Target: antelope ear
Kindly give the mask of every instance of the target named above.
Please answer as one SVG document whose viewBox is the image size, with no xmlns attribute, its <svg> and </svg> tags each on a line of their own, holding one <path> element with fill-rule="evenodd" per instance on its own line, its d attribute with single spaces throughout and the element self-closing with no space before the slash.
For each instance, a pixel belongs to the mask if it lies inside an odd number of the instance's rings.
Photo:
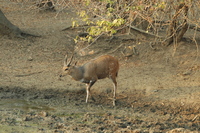
<svg viewBox="0 0 200 133">
<path fill-rule="evenodd" d="M 76 61 L 74 65 L 75 67 L 78 61 Z"/>
</svg>

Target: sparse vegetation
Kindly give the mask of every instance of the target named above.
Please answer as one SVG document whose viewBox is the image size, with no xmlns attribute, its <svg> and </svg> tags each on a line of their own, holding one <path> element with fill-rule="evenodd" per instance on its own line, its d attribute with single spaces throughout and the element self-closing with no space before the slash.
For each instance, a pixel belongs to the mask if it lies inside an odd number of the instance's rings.
<svg viewBox="0 0 200 133">
<path fill-rule="evenodd" d="M 199 1 L 191 0 L 180 0 L 161 2 L 157 0 L 149 1 L 142 0 L 128 1 L 122 1 L 94 0 L 87 3 L 83 0 L 51 0 L 54 8 L 38 6 L 36 5 L 43 0 L 2 0 L 0 6 L 2 11 L 9 20 L 18 26 L 24 31 L 30 31 L 40 34 L 41 38 L 29 37 L 23 39 L 19 38 L 11 38 L 6 35 L 0 37 L 0 107 L 0 132 L 29 132 L 34 133 L 59 132 L 63 133 L 70 132 L 100 132 L 129 132 L 189 132 L 198 133 L 200 125 L 200 81 L 200 64 L 198 48 L 200 43 L 200 35 L 198 27 L 199 19 L 197 11 L 199 10 Z M 108 53 L 119 60 L 120 68 L 119 75 L 117 80 L 118 84 L 116 99 L 116 107 L 112 107 L 112 92 L 113 84 L 108 80 L 99 80 L 91 90 L 91 94 L 94 98 L 89 98 L 88 104 L 85 104 L 85 97 L 86 93 L 84 84 L 74 81 L 69 77 L 59 78 L 63 65 L 63 60 L 67 51 L 70 54 L 79 46 L 85 50 L 89 54 L 75 54 L 75 59 L 78 60 L 77 65 L 83 64 L 87 61 Z M 183 40 L 178 43 L 174 41 L 180 33 L 184 34 Z M 171 36 L 173 40 L 170 46 L 167 43 Z M 134 3 L 134 7 L 129 10 L 128 6 Z M 180 31 L 182 29 L 188 29 L 185 33 Z M 167 28 L 171 27 L 171 31 L 167 32 Z M 166 41 L 166 46 L 160 44 Z M 122 4 L 124 9 L 119 9 Z M 83 17 L 79 18 L 82 11 Z M 121 4 L 114 4 L 116 2 L 121 2 Z M 180 6 L 180 2 L 186 3 Z M 99 10 L 93 11 L 95 7 Z M 73 42 L 76 38 L 77 43 Z"/>
<path fill-rule="evenodd" d="M 196 30 L 200 28 L 199 25 L 200 21 L 197 19 L 200 5 L 199 1 L 189 1 L 191 0 L 183 1 L 163 1 L 157 0 L 153 1 L 139 0 L 132 1 L 114 0 L 101 0 L 97 1 L 89 0 L 83 0 L 75 5 L 77 11 L 79 15 L 82 19 L 87 25 L 91 25 L 85 30 L 90 34 L 84 38 L 82 37 L 76 38 L 76 42 L 78 39 L 90 42 L 95 40 L 93 38 L 97 37 L 103 34 L 111 36 L 121 31 L 122 34 L 132 34 L 130 29 L 132 29 L 140 32 L 146 34 L 154 35 L 155 38 L 158 42 L 158 36 L 161 43 L 168 46 L 173 43 L 176 44 L 181 41 L 186 31 L 190 28 Z M 165 30 L 166 34 L 164 35 L 160 33 L 161 29 Z M 195 35 L 190 39 L 195 40 Z M 123 29 L 129 29 L 125 31 Z"/>
</svg>

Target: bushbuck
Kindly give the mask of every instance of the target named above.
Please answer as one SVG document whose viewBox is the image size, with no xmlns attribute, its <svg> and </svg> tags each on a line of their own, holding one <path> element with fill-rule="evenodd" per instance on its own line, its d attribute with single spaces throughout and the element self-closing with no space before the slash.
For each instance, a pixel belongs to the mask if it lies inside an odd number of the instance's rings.
<svg viewBox="0 0 200 133">
<path fill-rule="evenodd" d="M 68 62 L 68 55 L 65 56 L 64 62 L 63 73 L 61 76 L 68 75 L 70 75 L 74 80 L 79 81 L 83 83 L 86 83 L 86 90 L 87 94 L 86 99 L 86 103 L 88 102 L 88 98 L 90 94 L 90 89 L 98 79 L 103 79 L 107 77 L 111 79 L 113 83 L 114 87 L 113 92 L 113 106 L 115 106 L 116 95 L 117 83 L 116 78 L 118 74 L 119 67 L 119 63 L 117 59 L 109 55 L 104 55 L 97 58 L 93 59 L 81 66 L 76 66 L 76 62 L 73 66 L 72 64 L 73 54 Z"/>
</svg>

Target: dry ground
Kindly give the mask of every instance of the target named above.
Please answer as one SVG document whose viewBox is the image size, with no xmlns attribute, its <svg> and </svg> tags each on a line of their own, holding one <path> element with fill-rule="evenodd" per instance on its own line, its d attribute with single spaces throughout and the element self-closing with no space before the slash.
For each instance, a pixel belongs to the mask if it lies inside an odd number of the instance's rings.
<svg viewBox="0 0 200 133">
<path fill-rule="evenodd" d="M 165 132 L 176 129 L 182 132 L 200 132 L 200 62 L 198 49 L 200 41 L 199 34 L 197 37 L 197 45 L 191 41 L 182 42 L 176 46 L 164 47 L 158 44 L 151 48 L 148 41 L 142 41 L 145 37 L 141 35 L 136 36 L 142 42 L 136 48 L 139 54 L 126 58 L 120 53 L 125 45 L 133 45 L 136 41 L 123 41 L 123 36 L 117 37 L 108 42 L 106 37 L 101 38 L 88 49 L 95 50 L 96 54 L 85 56 L 76 56 L 79 65 L 93 58 L 110 52 L 114 56 L 119 59 L 120 65 L 120 71 L 118 77 L 118 91 L 116 107 L 112 108 L 112 101 L 108 98 L 112 97 L 112 84 L 109 79 L 99 80 L 93 87 L 91 92 L 95 100 L 90 99 L 88 104 L 85 103 L 85 85 L 78 82 L 74 81 L 68 77 L 59 78 L 66 50 L 71 54 L 75 45 L 73 39 L 82 29 L 69 29 L 65 31 L 60 31 L 71 25 L 71 18 L 77 19 L 75 14 L 71 9 L 66 9 L 59 13 L 55 12 L 39 12 L 30 8 L 29 4 L 12 2 L 6 1 L 2 1 L 0 7 L 10 21 L 25 31 L 42 36 L 41 38 L 35 38 L 29 37 L 25 39 L 13 38 L 6 36 L 1 36 L 0 41 L 0 117 L 0 132 L 85 132 Z M 186 36 L 187 40 L 193 36 L 193 31 L 189 31 Z M 115 49 L 121 45 L 121 47 L 115 51 L 111 52 Z"/>
</svg>

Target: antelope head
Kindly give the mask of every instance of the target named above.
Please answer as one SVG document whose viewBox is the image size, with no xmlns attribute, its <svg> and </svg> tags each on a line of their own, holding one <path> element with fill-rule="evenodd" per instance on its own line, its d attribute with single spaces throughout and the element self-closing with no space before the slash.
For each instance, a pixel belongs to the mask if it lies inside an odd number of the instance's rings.
<svg viewBox="0 0 200 133">
<path fill-rule="evenodd" d="M 71 69 L 69 68 L 73 66 L 71 65 L 74 55 L 74 53 L 73 53 L 70 59 L 69 60 L 68 62 L 68 55 L 67 53 L 64 59 L 63 73 L 59 76 L 62 77 L 68 74 L 68 70 Z"/>
</svg>

